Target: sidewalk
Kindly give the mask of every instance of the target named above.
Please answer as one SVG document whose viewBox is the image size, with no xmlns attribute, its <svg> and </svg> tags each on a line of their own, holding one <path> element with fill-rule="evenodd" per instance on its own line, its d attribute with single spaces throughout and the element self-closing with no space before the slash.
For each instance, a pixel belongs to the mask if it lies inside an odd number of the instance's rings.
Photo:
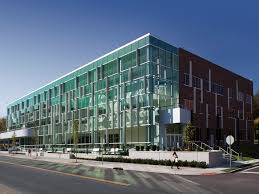
<svg viewBox="0 0 259 194">
<path fill-rule="evenodd" d="M 3 194 L 20 194 L 20 192 L 18 192 L 15 190 L 2 184 L 0 184 L 0 193 Z"/>
<path fill-rule="evenodd" d="M 174 168 L 172 170 L 170 166 L 153 165 L 141 164 L 124 163 L 114 162 L 105 162 L 90 160 L 76 160 L 79 162 L 75 163 L 75 159 L 52 158 L 48 157 L 44 157 L 38 156 L 36 159 L 35 156 L 30 157 L 23 155 L 9 155 L 11 154 L 1 152 L 0 154 L 5 154 L 5 155 L 17 158 L 24 158 L 28 159 L 45 161 L 58 163 L 74 165 L 82 165 L 90 167 L 109 168 L 109 169 L 118 168 L 122 168 L 123 170 L 136 171 L 145 172 L 164 173 L 168 174 L 185 175 L 205 175 L 216 174 L 225 173 L 221 170 L 223 170 L 227 168 L 208 168 L 204 169 L 198 168 L 184 167 L 180 167 L 180 169 Z"/>
</svg>

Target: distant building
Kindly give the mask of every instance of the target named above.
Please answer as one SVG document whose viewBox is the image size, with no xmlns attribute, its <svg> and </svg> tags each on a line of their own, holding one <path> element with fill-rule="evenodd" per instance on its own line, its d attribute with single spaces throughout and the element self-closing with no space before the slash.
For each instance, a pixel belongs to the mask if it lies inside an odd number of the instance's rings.
<svg viewBox="0 0 259 194">
<path fill-rule="evenodd" d="M 1 142 L 10 142 L 14 131 L 19 144 L 26 146 L 34 144 L 33 138 L 37 136 L 37 144 L 46 148 L 57 147 L 69 147 L 73 145 L 72 130 L 73 120 L 79 120 L 79 147 L 83 149 L 87 147 L 98 147 L 104 144 L 109 147 L 157 145 L 161 148 L 181 146 L 183 141 L 183 129 L 186 123 L 192 122 L 196 129 L 195 134 L 195 140 L 206 142 L 211 145 L 217 144 L 224 145 L 226 135 L 231 134 L 241 141 L 249 142 L 253 141 L 252 120 L 252 100 L 253 82 L 242 77 L 212 63 L 183 49 L 175 47 L 149 34 L 147 34 L 63 76 L 19 99 L 9 104 L 7 108 L 7 125 L 8 131 L 0 134 Z"/>
</svg>

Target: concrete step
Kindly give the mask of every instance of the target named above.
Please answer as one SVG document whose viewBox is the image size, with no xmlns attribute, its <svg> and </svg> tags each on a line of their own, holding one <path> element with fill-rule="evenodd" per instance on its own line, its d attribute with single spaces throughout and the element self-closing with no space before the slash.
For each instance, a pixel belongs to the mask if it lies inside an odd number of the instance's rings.
<svg viewBox="0 0 259 194">
<path fill-rule="evenodd" d="M 229 160 L 230 160 L 230 155 L 228 154 L 223 154 L 223 158 Z M 236 161 L 237 160 L 235 156 L 232 155 L 231 159 L 232 161 Z"/>
</svg>

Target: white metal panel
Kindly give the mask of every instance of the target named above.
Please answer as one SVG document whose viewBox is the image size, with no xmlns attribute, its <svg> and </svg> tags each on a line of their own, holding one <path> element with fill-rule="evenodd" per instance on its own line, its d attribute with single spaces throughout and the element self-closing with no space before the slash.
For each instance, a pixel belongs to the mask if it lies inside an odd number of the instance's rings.
<svg viewBox="0 0 259 194">
<path fill-rule="evenodd" d="M 186 123 L 184 124 L 191 122 L 191 112 L 189 110 L 180 108 L 174 108 L 173 111 L 173 123 Z"/>
<path fill-rule="evenodd" d="M 22 129 L 13 131 L 3 132 L 5 133 L 0 133 L 0 139 L 8 139 L 12 138 L 12 137 L 14 134 L 15 131 L 15 136 L 18 137 L 31 137 L 33 133 L 33 129 L 28 129 L 28 128 L 26 129 Z"/>
</svg>

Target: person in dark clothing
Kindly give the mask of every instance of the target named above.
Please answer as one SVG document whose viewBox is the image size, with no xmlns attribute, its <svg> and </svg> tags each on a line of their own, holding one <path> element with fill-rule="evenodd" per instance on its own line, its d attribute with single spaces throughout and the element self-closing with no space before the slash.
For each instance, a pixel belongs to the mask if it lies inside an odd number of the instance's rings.
<svg viewBox="0 0 259 194">
<path fill-rule="evenodd" d="M 176 165 L 178 170 L 179 168 L 180 170 L 178 160 L 178 156 L 174 150 L 173 157 L 173 162 L 171 167 L 172 169 L 174 165 Z"/>
<path fill-rule="evenodd" d="M 31 149 L 28 149 L 28 156 L 31 157 Z"/>
</svg>

